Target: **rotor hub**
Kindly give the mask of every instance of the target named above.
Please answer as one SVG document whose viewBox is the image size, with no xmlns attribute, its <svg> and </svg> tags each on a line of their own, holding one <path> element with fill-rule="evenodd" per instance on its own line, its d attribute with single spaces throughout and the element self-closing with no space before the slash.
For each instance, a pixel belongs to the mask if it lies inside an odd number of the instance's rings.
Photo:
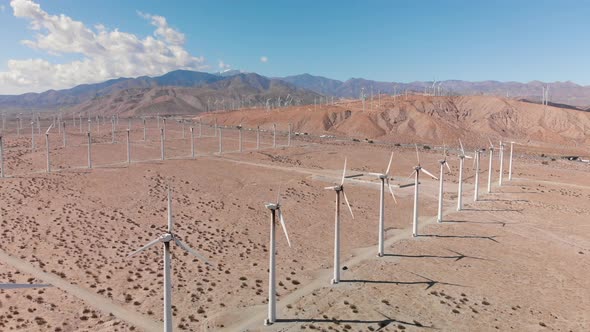
<svg viewBox="0 0 590 332">
<path fill-rule="evenodd" d="M 166 243 L 172 241 L 174 237 L 172 233 L 165 233 L 160 236 L 160 242 Z"/>
<path fill-rule="evenodd" d="M 266 203 L 265 206 L 267 209 L 272 210 L 278 210 L 280 208 L 279 204 L 275 203 Z"/>
</svg>

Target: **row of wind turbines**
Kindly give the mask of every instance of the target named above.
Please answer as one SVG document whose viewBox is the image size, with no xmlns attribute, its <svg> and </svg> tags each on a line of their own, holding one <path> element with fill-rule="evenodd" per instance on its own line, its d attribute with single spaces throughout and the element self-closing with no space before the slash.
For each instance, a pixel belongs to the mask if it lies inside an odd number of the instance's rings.
<svg viewBox="0 0 590 332">
<path fill-rule="evenodd" d="M 167 198 L 167 231 L 137 250 L 129 254 L 128 258 L 134 256 L 160 243 L 163 245 L 164 294 L 163 298 L 164 324 L 164 332 L 171 332 L 173 328 L 172 315 L 172 294 L 171 255 L 170 248 L 173 243 L 206 264 L 211 264 L 205 256 L 200 254 L 181 240 L 174 230 L 174 220 L 170 187 L 168 187 Z M 278 222 L 283 230 L 289 247 L 291 243 L 281 208 L 280 197 L 281 193 L 279 189 L 276 201 L 271 203 L 265 203 L 265 207 L 270 211 L 270 235 L 268 295 L 268 314 L 264 324 L 271 325 L 277 321 L 276 280 L 276 227 Z M 335 191 L 334 259 L 332 284 L 338 284 L 340 280 L 340 209 L 342 196 L 352 218 L 354 219 L 353 211 L 345 191 L 345 180 L 366 175 L 358 174 L 347 175 L 347 161 L 345 157 L 342 175 L 338 184 L 323 189 Z M 420 174 L 424 173 L 439 182 L 438 222 L 443 222 L 442 213 L 443 193 L 445 166 L 450 173 L 450 168 L 447 161 L 447 148 L 443 145 L 443 159 L 439 160 L 440 168 L 440 176 L 436 177 L 421 165 L 418 147 L 415 144 L 417 163 L 408 179 L 414 177 L 413 236 L 418 236 L 418 210 L 419 202 Z M 385 190 L 386 186 L 395 204 L 397 200 L 390 182 L 394 155 L 392 151 L 386 168 L 383 173 L 369 173 L 365 174 L 380 179 L 379 219 L 377 257 L 384 256 Z M 478 200 L 480 154 L 485 150 L 479 149 L 475 150 L 474 156 L 467 155 L 460 140 L 459 158 L 458 211 L 462 210 L 462 196 L 464 159 L 474 159 L 475 177 L 475 188 L 474 201 Z M 494 146 L 490 140 L 489 154 L 488 193 L 491 189 L 493 157 Z M 47 287 L 51 285 L 1 284 L 0 288 L 6 289 L 15 288 L 26 288 Z M 500 142 L 500 172 L 499 185 L 502 186 L 503 170 L 503 159 L 504 143 Z M 512 179 L 512 162 L 514 141 L 510 143 L 509 181 Z"/>
<path fill-rule="evenodd" d="M 289 248 L 291 244 L 280 207 L 280 190 L 276 203 L 267 203 L 266 206 L 271 212 L 269 272 L 269 286 L 268 315 L 265 321 L 266 326 L 276 322 L 276 317 L 275 258 L 276 253 L 275 246 L 275 235 L 276 213 L 278 213 L 281 226 L 284 232 Z M 342 175 L 338 184 L 323 189 L 335 191 L 334 253 L 332 285 L 340 282 L 340 216 L 341 196 L 343 199 L 353 220 L 354 214 L 345 190 L 345 180 L 360 177 L 366 174 L 357 174 L 347 175 L 347 161 L 345 157 Z M 420 178 L 422 172 L 434 179 L 439 181 L 439 190 L 437 223 L 443 223 L 443 215 L 442 211 L 445 167 L 451 172 L 447 159 L 447 150 L 443 144 L 443 159 L 439 160 L 441 176 L 437 177 L 421 166 L 419 153 L 417 145 L 415 145 L 416 151 L 417 163 L 408 179 L 414 177 L 414 199 L 412 225 L 412 231 L 413 237 L 418 236 L 418 217 Z M 366 175 L 377 177 L 380 181 L 379 215 L 377 257 L 384 257 L 385 225 L 385 187 L 387 187 L 395 204 L 398 203 L 390 183 L 391 175 L 391 169 L 395 154 L 392 152 L 384 173 L 367 173 Z M 463 207 L 463 171 L 465 159 L 473 159 L 475 171 L 475 188 L 474 201 L 479 200 L 479 166 L 481 153 L 486 150 L 476 148 L 474 156 L 467 155 L 461 140 L 458 157 L 459 161 L 458 196 L 457 211 L 461 211 Z M 488 193 L 491 193 L 491 184 L 493 173 L 493 152 L 495 148 L 490 139 L 489 158 L 490 166 L 488 170 Z M 500 170 L 499 185 L 502 186 L 503 180 L 503 156 L 505 144 L 500 141 Z M 509 180 L 512 180 L 512 166 L 514 142 L 510 142 Z"/>
<path fill-rule="evenodd" d="M 205 263 L 211 264 L 206 258 L 181 241 L 174 231 L 174 221 L 172 210 L 170 188 L 168 188 L 168 203 L 167 210 L 168 228 L 166 232 L 129 255 L 130 257 L 140 253 L 159 243 L 163 243 L 164 283 L 164 332 L 172 332 L 172 293 L 170 245 L 173 243 Z M 276 275 L 276 228 L 278 222 L 284 233 L 288 246 L 291 247 L 291 243 L 281 208 L 280 198 L 281 192 L 279 188 L 276 201 L 265 203 L 265 207 L 270 211 L 269 247 L 268 310 L 264 325 L 273 325 L 277 320 Z M 331 283 L 337 285 L 340 281 L 340 217 L 341 198 L 343 198 L 353 220 L 354 214 L 345 190 L 345 180 L 358 177 L 366 174 L 357 174 L 347 175 L 347 161 L 345 157 L 342 175 L 338 184 L 323 189 L 335 191 L 335 212 L 333 276 Z M 419 152 L 416 144 L 416 151 L 417 163 L 408 179 L 414 177 L 414 190 L 413 223 L 412 228 L 414 237 L 418 236 L 418 217 L 420 178 L 420 174 L 424 173 L 439 182 L 438 223 L 443 222 L 442 212 L 445 166 L 450 173 L 450 168 L 447 161 L 447 150 L 443 145 L 443 159 L 439 160 L 440 168 L 440 174 L 438 178 L 421 165 Z M 385 191 L 386 186 L 395 204 L 397 201 L 391 183 L 391 170 L 395 154 L 392 151 L 386 168 L 383 173 L 367 173 L 367 175 L 377 177 L 380 181 L 379 220 L 377 256 L 384 257 Z M 457 212 L 462 209 L 464 159 L 474 159 L 475 177 L 475 192 L 474 201 L 478 201 L 479 173 L 479 165 L 482 149 L 477 149 L 474 156 L 467 155 L 460 140 L 459 161 L 458 199 Z M 501 141 L 500 146 L 500 174 L 499 185 L 502 186 L 503 170 L 503 149 L 505 145 Z M 513 142 L 511 142 L 509 170 L 509 180 L 512 180 L 512 172 Z M 493 145 L 490 140 L 489 153 L 490 166 L 493 160 Z M 493 168 L 489 167 L 488 184 L 491 184 Z M 488 186 L 489 193 L 492 187 Z"/>
<path fill-rule="evenodd" d="M 201 152 L 220 155 L 230 152 L 244 152 L 246 143 L 256 146 L 250 149 L 260 150 L 266 147 L 278 148 L 283 146 L 291 147 L 293 134 L 291 122 L 287 125 L 286 142 L 278 142 L 278 136 L 286 133 L 277 131 L 277 125 L 273 123 L 271 128 L 262 129 L 259 125 L 255 128 L 249 128 L 239 125 L 234 127 L 218 125 L 216 118 L 213 124 L 203 124 L 200 120 L 195 123 L 188 120 L 176 120 L 182 129 L 182 140 L 190 139 L 190 154 L 186 156 L 168 156 L 166 151 L 168 139 L 166 137 L 167 130 L 165 117 L 156 116 L 155 120 L 157 121 L 160 145 L 159 161 L 171 158 L 187 158 L 195 159 L 197 155 L 196 139 L 217 137 L 218 143 L 218 152 Z M 46 173 L 51 173 L 56 168 L 52 168 L 50 141 L 51 130 L 58 127 L 61 138 L 61 148 L 81 146 L 86 146 L 87 161 L 86 168 L 91 169 L 95 166 L 93 162 L 93 145 L 110 143 L 97 143 L 92 134 L 90 124 L 87 133 L 81 137 L 84 143 L 76 145 L 68 141 L 66 129 L 66 122 L 55 121 L 49 125 L 45 133 L 45 139 Z M 133 131 L 138 131 L 142 129 L 132 126 L 133 119 L 129 118 L 127 127 L 125 131 L 126 147 L 126 160 L 119 162 L 128 164 L 152 160 L 133 160 L 131 135 Z M 224 143 L 224 130 L 236 130 L 238 143 L 237 151 L 228 150 Z M 5 168 L 5 141 L 3 135 L 0 131 L 0 178 L 9 177 Z M 118 117 L 111 117 L 111 144 L 119 143 L 116 138 Z M 133 142 L 148 143 L 146 118 L 141 118 L 143 138 L 139 141 Z M 36 150 L 34 122 L 31 122 L 31 152 Z M 263 131 L 272 134 L 271 143 L 263 141 Z M 255 133 L 255 141 L 247 141 L 245 132 Z M 206 135 L 203 129 L 203 125 L 213 129 L 213 135 Z M 185 134 L 185 126 L 188 126 L 189 135 Z M 97 134 L 100 138 L 100 129 L 96 129 Z M 97 117 L 97 123 L 104 121 Z M 233 138 L 225 137 L 226 141 Z M 195 133 L 198 128 L 198 137 Z M 81 129 L 82 119 L 79 123 Z"/>
</svg>

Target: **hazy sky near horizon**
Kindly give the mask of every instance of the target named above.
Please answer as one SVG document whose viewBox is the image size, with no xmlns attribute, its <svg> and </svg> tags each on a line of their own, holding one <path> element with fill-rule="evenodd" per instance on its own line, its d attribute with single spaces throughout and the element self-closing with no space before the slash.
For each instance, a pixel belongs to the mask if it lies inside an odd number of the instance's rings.
<svg viewBox="0 0 590 332">
<path fill-rule="evenodd" d="M 511 81 L 572 81 L 585 85 L 590 85 L 590 66 L 587 61 L 590 48 L 590 0 L 480 1 L 455 0 L 443 1 L 327 1 L 298 0 L 232 1 L 227 0 L 203 1 L 108 0 L 96 1 L 62 0 L 0 0 L 0 95 L 73 87 L 78 84 L 100 82 L 111 78 L 161 74 L 180 68 L 213 72 L 229 69 L 251 71 L 268 76 L 283 76 L 307 73 L 343 80 L 353 77 L 401 82 L 457 79 L 475 81 L 488 80 Z"/>
</svg>

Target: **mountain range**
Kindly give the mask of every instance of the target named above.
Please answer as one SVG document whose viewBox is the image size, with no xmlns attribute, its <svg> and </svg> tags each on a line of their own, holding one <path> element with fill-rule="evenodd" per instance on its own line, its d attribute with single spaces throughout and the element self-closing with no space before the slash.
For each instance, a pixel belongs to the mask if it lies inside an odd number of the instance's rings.
<svg viewBox="0 0 590 332">
<path fill-rule="evenodd" d="M 95 84 L 84 84 L 68 89 L 18 95 L 0 95 L 0 111 L 17 112 L 19 111 L 69 109 L 76 112 L 112 112 L 142 114 L 155 111 L 180 114 L 195 113 L 215 109 L 227 109 L 242 106 L 255 106 L 262 107 L 269 103 L 274 105 L 289 98 L 291 104 L 311 104 L 325 97 L 348 98 L 359 99 L 362 92 L 367 99 L 380 93 L 389 95 L 411 93 L 450 95 L 486 95 L 501 96 L 539 103 L 543 87 L 549 86 L 550 101 L 556 106 L 569 107 L 580 110 L 590 111 L 590 86 L 583 86 L 570 82 L 545 83 L 536 81 L 526 83 L 489 81 L 473 82 L 454 80 L 435 82 L 422 81 L 406 83 L 372 81 L 360 78 L 353 78 L 343 81 L 308 74 L 270 78 L 256 74 L 232 70 L 219 73 L 210 73 L 182 70 L 177 70 L 157 77 L 118 78 Z"/>
<path fill-rule="evenodd" d="M 341 81 L 308 74 L 279 78 L 296 86 L 308 89 L 325 95 L 349 98 L 360 98 L 363 87 L 365 96 L 370 98 L 371 94 L 376 95 L 380 93 L 391 94 L 404 94 L 406 91 L 431 94 L 435 93 L 441 95 L 484 95 L 499 96 L 517 99 L 525 99 L 531 101 L 540 101 L 543 87 L 549 87 L 550 102 L 576 106 L 582 108 L 587 108 L 590 103 L 590 86 L 582 86 L 569 81 L 548 83 L 533 81 L 527 83 L 511 82 L 487 81 L 473 82 L 458 80 L 434 81 L 419 81 L 407 83 L 373 81 L 360 78 L 352 78 L 346 81 Z"/>
</svg>

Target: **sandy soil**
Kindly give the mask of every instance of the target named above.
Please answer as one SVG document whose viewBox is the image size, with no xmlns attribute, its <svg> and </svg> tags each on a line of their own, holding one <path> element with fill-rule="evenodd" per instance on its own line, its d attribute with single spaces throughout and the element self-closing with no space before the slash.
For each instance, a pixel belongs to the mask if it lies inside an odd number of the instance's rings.
<svg viewBox="0 0 590 332">
<path fill-rule="evenodd" d="M 296 331 L 306 329 L 345 331 L 383 331 L 437 329 L 446 331 L 527 330 L 583 331 L 590 329 L 590 284 L 588 280 L 590 247 L 588 164 L 541 158 L 517 147 L 514 164 L 514 180 L 498 187 L 498 158 L 495 165 L 493 194 L 486 194 L 487 158 L 482 159 L 481 202 L 473 202 L 473 171 L 469 162 L 465 167 L 464 211 L 456 212 L 458 162 L 455 149 L 448 152 L 452 173 L 446 176 L 444 224 L 435 223 L 438 182 L 425 178 L 421 184 L 420 237 L 411 238 L 412 187 L 395 189 L 399 204 L 386 197 L 387 257 L 376 258 L 379 187 L 376 179 L 365 176 L 346 182 L 356 219 L 342 214 L 342 284 L 331 286 L 334 193 L 322 188 L 337 181 L 346 155 L 352 172 L 384 171 L 391 151 L 395 153 L 393 168 L 394 185 L 406 184 L 417 158 L 412 147 L 299 137 L 288 148 L 283 125 L 274 150 L 271 131 L 262 131 L 261 150 L 256 150 L 256 132 L 244 130 L 244 152 L 239 153 L 238 131 L 224 129 L 224 154 L 218 155 L 219 141 L 210 128 L 204 126 L 203 137 L 195 139 L 197 158 L 192 160 L 188 130 L 176 124 L 167 125 L 166 160 L 161 162 L 159 134 L 155 123 L 150 123 L 146 142 L 139 122 L 132 129 L 132 165 L 127 164 L 125 125 L 120 125 L 115 144 L 111 144 L 110 123 L 93 133 L 93 169 L 88 171 L 86 136 L 70 129 L 67 148 L 61 147 L 61 137 L 53 130 L 50 138 L 53 173 L 45 174 L 44 136 L 37 136 L 38 148 L 32 153 L 28 136 L 5 135 L 7 178 L 0 180 L 0 223 L 3 235 L 0 244 L 1 282 L 51 282 L 56 287 L 39 290 L 0 290 L 0 321 L 2 330 L 50 331 L 99 331 L 158 330 L 162 323 L 162 249 L 152 249 L 132 259 L 125 256 L 166 230 L 166 186 L 171 185 L 177 233 L 187 243 L 215 262 L 208 267 L 177 248 L 173 248 L 174 324 L 179 331 Z M 277 234 L 277 283 L 280 322 L 267 328 L 262 325 L 266 312 L 269 214 L 263 203 L 275 198 L 279 187 L 293 248 L 289 248 L 282 234 Z M 437 175 L 441 150 L 420 149 L 422 165 Z"/>
</svg>

